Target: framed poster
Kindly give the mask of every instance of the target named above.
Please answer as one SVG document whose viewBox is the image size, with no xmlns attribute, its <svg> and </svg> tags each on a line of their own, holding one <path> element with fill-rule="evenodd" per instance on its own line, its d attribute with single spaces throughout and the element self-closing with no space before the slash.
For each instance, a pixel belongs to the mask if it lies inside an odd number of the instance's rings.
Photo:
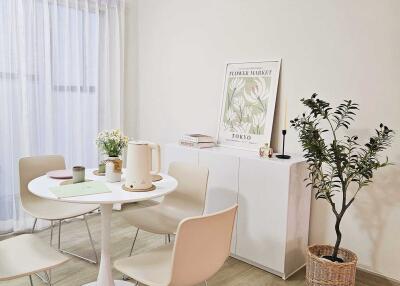
<svg viewBox="0 0 400 286">
<path fill-rule="evenodd" d="M 266 143 L 270 144 L 273 123 L 281 60 L 270 61 L 235 63 L 228 63 L 226 66 L 223 96 L 218 132 L 218 145 L 240 148 L 250 150 L 258 150 L 260 146 Z"/>
</svg>

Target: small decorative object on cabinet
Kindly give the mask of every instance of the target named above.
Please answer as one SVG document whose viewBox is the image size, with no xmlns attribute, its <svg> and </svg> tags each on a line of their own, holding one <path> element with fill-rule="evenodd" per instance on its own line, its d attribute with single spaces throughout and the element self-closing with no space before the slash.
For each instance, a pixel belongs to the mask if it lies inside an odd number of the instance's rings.
<svg viewBox="0 0 400 286">
<path fill-rule="evenodd" d="M 186 134 L 184 135 L 183 135 L 179 142 L 182 145 L 190 147 L 198 148 L 202 149 L 203 148 L 209 148 L 214 147 L 216 146 L 215 139 L 212 137 L 208 135 L 200 134 Z"/>
<path fill-rule="evenodd" d="M 200 143 L 188 142 L 184 140 L 180 140 L 180 144 L 189 147 L 197 148 L 201 149 L 206 148 L 211 148 L 216 146 L 216 143 L 214 142 L 204 142 Z"/>
<path fill-rule="evenodd" d="M 120 158 L 124 150 L 127 146 L 128 142 L 128 137 L 121 134 L 120 130 L 116 129 L 116 130 L 107 131 L 103 131 L 98 134 L 96 141 L 97 146 L 102 153 L 109 157 L 105 160 L 106 164 L 105 172 L 106 174 L 106 180 L 110 182 L 116 182 L 121 180 L 122 162 Z"/>
<path fill-rule="evenodd" d="M 270 147 L 269 149 L 269 145 L 270 144 L 266 143 L 264 145 L 259 148 L 259 155 L 261 158 L 265 158 L 269 157 Z"/>
<path fill-rule="evenodd" d="M 373 175 L 376 170 L 389 164 L 388 159 L 380 162 L 379 154 L 390 146 L 394 135 L 393 131 L 381 123 L 374 135 L 364 144 L 360 143 L 356 135 L 339 138 L 339 131 L 350 128 L 350 122 L 354 120 L 355 112 L 359 109 L 357 104 L 348 99 L 336 107 L 331 107 L 330 103 L 317 98 L 317 94 L 313 94 L 310 99 L 302 99 L 301 102 L 308 108 L 308 112 L 289 121 L 298 133 L 307 161 L 307 167 L 309 172 L 308 183 L 315 195 L 315 199 L 325 199 L 336 217 L 335 230 L 337 237 L 335 246 L 317 245 L 309 247 L 308 251 L 306 277 L 307 285 L 312 286 L 328 285 L 333 286 L 351 286 L 355 285 L 357 257 L 353 252 L 340 247 L 342 236 L 340 224 L 347 209 L 352 205 L 361 189 L 372 182 Z M 337 206 L 331 197 L 341 194 L 341 207 Z M 347 192 L 354 187 L 356 192 Z"/>
<path fill-rule="evenodd" d="M 271 158 L 272 158 L 273 154 L 273 148 L 269 148 L 268 153 L 268 157 Z"/>
<path fill-rule="evenodd" d="M 290 159 L 291 157 L 290 155 L 286 155 L 285 152 L 285 140 L 287 132 L 288 125 L 287 114 L 287 98 L 285 101 L 285 105 L 284 122 L 284 128 L 282 131 L 283 140 L 282 145 L 282 154 L 280 154 L 276 155 L 277 158 L 282 159 Z"/>
<path fill-rule="evenodd" d="M 285 139 L 287 132 L 287 130 L 283 129 L 285 130 L 282 130 L 283 139 L 282 148 L 282 154 L 280 154 L 276 155 L 277 158 L 282 159 L 290 159 L 291 157 L 290 155 L 286 155 L 285 152 Z"/>
<path fill-rule="evenodd" d="M 197 134 L 197 133 L 195 134 L 184 134 L 181 139 L 181 143 L 183 140 L 183 142 L 200 143 L 214 143 L 215 141 L 215 140 L 212 136 L 201 134 Z"/>
<path fill-rule="evenodd" d="M 163 153 L 163 169 L 166 170 L 171 162 L 181 161 L 207 167 L 209 171 L 209 179 L 205 210 L 206 214 L 218 211 L 237 203 L 239 205 L 238 214 L 231 246 L 231 256 L 256 266 L 286 279 L 305 265 L 308 240 L 309 217 L 311 196 L 303 183 L 306 172 L 305 160 L 300 156 L 294 156 L 286 161 L 273 158 L 266 160 L 259 157 L 257 152 L 224 147 L 218 147 L 203 149 L 196 149 L 174 144 L 167 144 Z"/>
</svg>

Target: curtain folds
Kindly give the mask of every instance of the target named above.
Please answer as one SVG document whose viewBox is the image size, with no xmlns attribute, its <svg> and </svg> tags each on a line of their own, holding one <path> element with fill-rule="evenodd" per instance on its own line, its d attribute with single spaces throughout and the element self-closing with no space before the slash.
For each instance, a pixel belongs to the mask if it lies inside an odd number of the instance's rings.
<svg viewBox="0 0 400 286">
<path fill-rule="evenodd" d="M 98 130 L 122 127 L 123 62 L 124 32 L 124 0 L 1 0 L 0 5 L 0 200 L 0 233 L 25 230 L 32 226 L 32 220 L 20 207 L 19 192 L 18 161 L 20 157 L 42 154 L 63 154 L 69 167 L 77 164 L 92 167 L 96 165 L 98 160 L 98 153 L 94 143 Z"/>
</svg>

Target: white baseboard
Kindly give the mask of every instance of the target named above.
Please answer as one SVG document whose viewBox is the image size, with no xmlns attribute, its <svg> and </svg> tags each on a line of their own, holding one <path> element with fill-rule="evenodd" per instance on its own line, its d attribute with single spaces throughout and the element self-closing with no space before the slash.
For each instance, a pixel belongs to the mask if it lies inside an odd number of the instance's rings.
<svg viewBox="0 0 400 286">
<path fill-rule="evenodd" d="M 400 280 L 395 279 L 387 276 L 383 274 L 376 271 L 371 270 L 369 267 L 362 264 L 358 264 L 357 267 L 358 270 L 365 272 L 374 276 L 376 276 L 381 278 L 386 279 L 392 282 L 400 285 Z"/>
</svg>

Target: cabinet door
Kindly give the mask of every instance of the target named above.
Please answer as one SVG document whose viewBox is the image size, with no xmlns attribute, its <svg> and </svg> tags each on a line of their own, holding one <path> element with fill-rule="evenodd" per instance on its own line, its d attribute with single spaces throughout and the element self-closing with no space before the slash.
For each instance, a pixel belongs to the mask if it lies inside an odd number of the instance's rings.
<svg viewBox="0 0 400 286">
<path fill-rule="evenodd" d="M 162 168 L 163 172 L 167 173 L 168 169 L 170 163 L 178 161 L 181 162 L 194 163 L 192 164 L 198 165 L 198 153 L 199 153 L 198 149 L 190 148 L 189 148 L 175 144 L 169 144 L 164 147 L 162 154 Z"/>
<path fill-rule="evenodd" d="M 228 208 L 237 203 L 238 187 L 238 176 L 239 158 L 237 157 L 210 151 L 201 151 L 199 154 L 199 165 L 209 167 L 209 177 L 207 194 L 206 198 L 205 213 L 208 214 Z M 235 253 L 236 241 L 236 226 L 233 232 L 231 249 L 231 253 Z"/>
<path fill-rule="evenodd" d="M 238 200 L 239 204 L 237 228 L 237 242 L 236 251 L 237 255 L 248 260 L 281 273 L 284 273 L 285 246 L 287 221 L 288 190 L 289 182 L 289 170 L 288 165 L 281 164 L 273 161 L 253 159 L 241 158 L 239 170 L 239 193 Z"/>
<path fill-rule="evenodd" d="M 286 248 L 285 271 L 286 276 L 291 274 L 305 264 L 306 252 L 308 244 L 309 225 L 310 213 L 310 205 L 312 194 L 311 190 L 305 186 L 308 183 L 303 180 L 309 176 L 305 162 L 300 162 L 292 165 L 290 169 L 290 181 L 288 205 L 287 233 L 286 238 Z"/>
</svg>

